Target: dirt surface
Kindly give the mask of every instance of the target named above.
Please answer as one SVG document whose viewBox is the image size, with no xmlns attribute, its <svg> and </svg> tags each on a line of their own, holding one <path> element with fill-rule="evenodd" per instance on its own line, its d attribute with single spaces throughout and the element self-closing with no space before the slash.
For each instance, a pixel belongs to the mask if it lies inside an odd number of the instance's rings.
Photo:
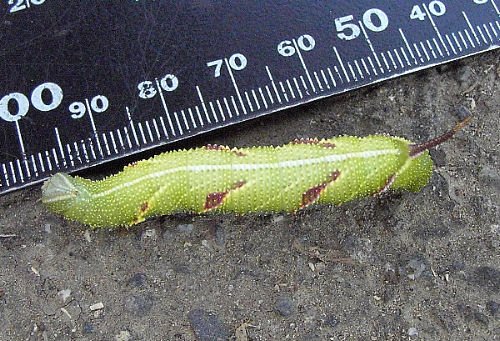
<svg viewBox="0 0 500 341">
<path fill-rule="evenodd" d="M 318 206 L 293 214 L 259 215 L 181 215 L 155 218 L 129 229 L 101 229 L 93 231 L 80 224 L 67 221 L 45 209 L 40 202 L 40 185 L 0 197 L 0 340 L 304 340 L 499 340 L 500 267 L 499 176 L 500 58 L 498 51 L 484 54 L 339 96 L 326 99 L 180 143 L 177 147 L 197 146 L 212 143 L 245 146 L 286 143 L 296 138 L 385 133 L 420 141 L 439 135 L 472 112 L 474 119 L 450 141 L 431 152 L 436 165 L 430 184 L 419 193 L 392 193 L 345 204 L 339 207 Z M 123 163 L 87 171 L 86 175 L 98 177 L 123 167 Z"/>
</svg>

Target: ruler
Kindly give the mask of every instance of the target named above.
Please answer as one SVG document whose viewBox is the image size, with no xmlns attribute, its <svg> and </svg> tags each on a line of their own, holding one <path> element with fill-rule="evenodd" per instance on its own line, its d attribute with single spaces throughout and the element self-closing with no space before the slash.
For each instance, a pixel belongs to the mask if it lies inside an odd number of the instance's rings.
<svg viewBox="0 0 500 341">
<path fill-rule="evenodd" d="M 3 0 L 0 46 L 0 194 L 38 182 L 59 171 L 71 172 L 289 107 L 347 91 L 498 47 L 500 42 L 499 0 L 364 1 L 252 1 L 72 0 Z"/>
</svg>

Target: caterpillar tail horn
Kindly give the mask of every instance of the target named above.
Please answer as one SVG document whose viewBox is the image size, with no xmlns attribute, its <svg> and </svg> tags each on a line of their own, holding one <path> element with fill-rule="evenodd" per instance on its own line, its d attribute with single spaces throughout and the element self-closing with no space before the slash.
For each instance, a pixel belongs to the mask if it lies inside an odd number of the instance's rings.
<svg viewBox="0 0 500 341">
<path fill-rule="evenodd" d="M 416 157 L 426 150 L 428 150 L 446 141 L 451 138 L 454 134 L 469 122 L 473 118 L 469 116 L 464 120 L 456 125 L 450 130 L 442 135 L 438 137 L 423 143 L 419 144 L 413 144 L 409 145 L 409 155 L 412 159 Z"/>
</svg>

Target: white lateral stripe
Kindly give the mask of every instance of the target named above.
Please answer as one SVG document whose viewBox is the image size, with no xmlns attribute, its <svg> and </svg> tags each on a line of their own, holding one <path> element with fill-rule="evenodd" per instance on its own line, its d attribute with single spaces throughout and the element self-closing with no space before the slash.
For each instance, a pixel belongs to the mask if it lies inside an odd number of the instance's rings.
<svg viewBox="0 0 500 341">
<path fill-rule="evenodd" d="M 264 169 L 288 168 L 313 165 L 323 163 L 338 162 L 353 158 L 370 158 L 383 155 L 398 154 L 400 150 L 394 149 L 387 149 L 383 150 L 377 150 L 340 154 L 333 154 L 311 159 L 303 159 L 293 160 L 271 163 L 234 164 L 212 165 L 196 165 L 172 168 L 148 174 L 131 181 L 121 184 L 102 192 L 91 195 L 94 198 L 102 197 L 124 188 L 132 186 L 146 180 L 161 177 L 165 175 L 175 173 L 181 171 L 186 171 L 199 172 L 210 171 L 233 170 L 244 171 Z"/>
</svg>

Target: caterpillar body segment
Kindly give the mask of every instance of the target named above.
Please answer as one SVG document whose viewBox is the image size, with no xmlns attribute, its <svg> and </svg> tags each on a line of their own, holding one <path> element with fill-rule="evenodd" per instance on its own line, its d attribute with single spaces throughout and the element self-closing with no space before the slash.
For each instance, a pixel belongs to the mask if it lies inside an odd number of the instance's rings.
<svg viewBox="0 0 500 341">
<path fill-rule="evenodd" d="M 432 162 L 426 149 L 444 141 L 439 139 L 427 142 L 424 148 L 402 138 L 377 135 L 362 137 L 345 136 L 325 140 L 309 139 L 296 140 L 286 145 L 277 147 L 256 147 L 236 149 L 214 145 L 194 149 L 169 152 L 126 166 L 122 172 L 99 181 L 92 181 L 59 173 L 47 180 L 42 188 L 42 202 L 50 209 L 66 217 L 95 227 L 106 226 L 131 225 L 142 221 L 149 217 L 180 212 L 232 212 L 237 213 L 295 211 L 316 203 L 340 204 L 353 199 L 379 194 L 389 189 L 417 191 L 427 184 L 432 172 Z M 451 131 L 445 139 L 449 138 L 458 128 Z"/>
</svg>

